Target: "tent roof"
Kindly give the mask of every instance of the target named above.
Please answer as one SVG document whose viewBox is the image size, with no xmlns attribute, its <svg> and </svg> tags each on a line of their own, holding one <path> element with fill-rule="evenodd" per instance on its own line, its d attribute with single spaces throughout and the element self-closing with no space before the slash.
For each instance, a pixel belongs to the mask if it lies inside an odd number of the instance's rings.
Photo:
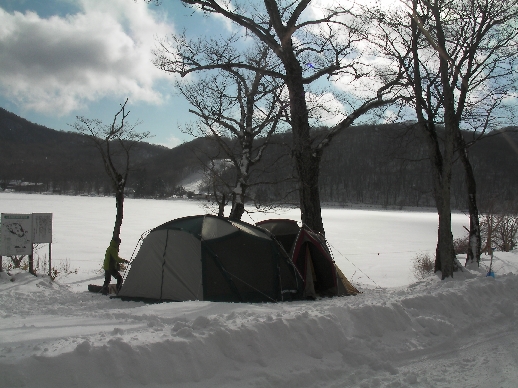
<svg viewBox="0 0 518 388">
<path fill-rule="evenodd" d="M 198 215 L 194 216 L 190 216 L 172 220 L 161 225 L 153 229 L 153 231 L 158 230 L 165 230 L 170 229 L 182 230 L 190 233 L 196 235 L 201 236 L 201 232 L 204 218 L 204 215 Z"/>
<path fill-rule="evenodd" d="M 151 231 L 162 230 L 181 230 L 192 234 L 199 238 L 206 240 L 211 240 L 227 236 L 240 231 L 259 238 L 271 239 L 270 233 L 261 228 L 239 221 L 231 220 L 211 215 L 198 215 L 194 216 L 185 217 L 170 221 L 159 226 Z"/>
<path fill-rule="evenodd" d="M 267 230 L 274 235 L 278 236 L 279 235 L 297 234 L 301 228 L 296 221 L 288 219 L 270 219 L 263 221 L 259 222 L 256 224 L 262 228 Z"/>
</svg>

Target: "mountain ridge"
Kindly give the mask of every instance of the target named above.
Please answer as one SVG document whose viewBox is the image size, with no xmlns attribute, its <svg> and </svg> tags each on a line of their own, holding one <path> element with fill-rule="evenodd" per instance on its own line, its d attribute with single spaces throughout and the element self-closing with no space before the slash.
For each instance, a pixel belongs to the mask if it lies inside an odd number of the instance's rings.
<svg viewBox="0 0 518 388">
<path fill-rule="evenodd" d="M 428 207 L 434 205 L 427 152 L 418 131 L 407 123 L 354 126 L 340 133 L 326 149 L 321 163 L 320 188 L 322 202 Z M 0 107 L 0 188 L 13 179 L 43 183 L 43 190 L 53 189 L 59 192 L 92 192 L 103 193 L 109 184 L 98 152 L 84 135 L 70 131 L 59 131 L 35 124 Z M 142 142 L 133 156 L 131 170 L 127 187 L 135 188 L 135 195 L 146 197 L 167 196 L 179 191 L 179 186 L 193 174 L 199 174 L 203 164 L 212 158 L 223 158 L 215 142 L 208 138 L 196 138 L 171 149 Z M 490 133 L 469 149 L 476 176 L 481 201 L 489 202 L 493 197 L 505 201 L 513 200 L 518 187 L 518 127 L 507 127 Z M 264 160 L 258 167 L 268 171 L 268 180 L 280 182 L 276 185 L 265 185 L 249 189 L 256 201 L 273 202 L 284 200 L 297 203 L 296 182 L 293 178 L 293 166 L 287 147 L 291 142 L 290 133 L 276 134 Z M 454 167 L 452 194 L 454 208 L 465 208 L 466 197 L 462 166 L 458 161 Z M 327 129 L 314 130 L 314 136 L 322 136 Z M 493 183 L 496 178 L 499 184 L 497 189 Z"/>
</svg>

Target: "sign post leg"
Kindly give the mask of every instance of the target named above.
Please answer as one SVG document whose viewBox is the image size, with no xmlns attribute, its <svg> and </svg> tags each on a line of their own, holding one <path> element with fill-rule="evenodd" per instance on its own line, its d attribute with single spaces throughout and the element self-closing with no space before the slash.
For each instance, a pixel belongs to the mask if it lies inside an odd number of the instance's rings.
<svg viewBox="0 0 518 388">
<path fill-rule="evenodd" d="M 29 273 L 35 275 L 34 269 L 33 254 L 33 246 L 31 246 L 31 253 L 28 257 L 29 263 Z"/>
<path fill-rule="evenodd" d="M 51 258 L 51 243 L 49 243 L 49 273 L 48 271 L 49 277 L 50 277 L 52 273 Z"/>
</svg>

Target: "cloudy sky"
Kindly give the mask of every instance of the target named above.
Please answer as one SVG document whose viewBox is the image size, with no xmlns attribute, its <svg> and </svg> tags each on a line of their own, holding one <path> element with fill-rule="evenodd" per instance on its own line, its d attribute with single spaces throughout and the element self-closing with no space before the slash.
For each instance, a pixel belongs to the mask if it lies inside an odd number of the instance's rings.
<svg viewBox="0 0 518 388">
<path fill-rule="evenodd" d="M 159 70 L 153 65 L 151 50 L 156 46 L 156 37 L 164 37 L 195 24 L 202 34 L 207 29 L 224 27 L 222 21 L 214 21 L 193 14 L 178 2 L 165 1 L 159 7 L 132 0 L 0 0 L 0 107 L 36 123 L 58 130 L 70 130 L 69 124 L 74 124 L 77 115 L 100 119 L 108 123 L 125 98 L 129 97 L 130 119 L 143 121 L 138 130 L 149 130 L 155 137 L 150 141 L 172 147 L 191 138 L 180 131 L 182 124 L 191 119 L 186 113 L 188 106 L 184 100 L 176 96 L 172 84 L 174 77 Z"/>
<path fill-rule="evenodd" d="M 224 18 L 207 18 L 184 7 L 177 0 L 165 0 L 158 6 L 138 0 L 0 0 L 0 107 L 38 124 L 59 130 L 70 130 L 78 115 L 110 122 L 123 101 L 129 97 L 130 119 L 143 122 L 137 129 L 152 132 L 151 142 L 173 147 L 192 138 L 180 131 L 184 124 L 194 119 L 188 112 L 189 107 L 185 100 L 176 94 L 173 86 L 174 76 L 159 70 L 152 64 L 152 49 L 157 45 L 157 39 L 185 30 L 209 36 L 232 28 Z M 343 106 L 327 92 L 327 106 L 336 106 L 337 111 L 343 111 Z M 330 0 L 319 0 L 314 3 L 326 2 Z"/>
</svg>

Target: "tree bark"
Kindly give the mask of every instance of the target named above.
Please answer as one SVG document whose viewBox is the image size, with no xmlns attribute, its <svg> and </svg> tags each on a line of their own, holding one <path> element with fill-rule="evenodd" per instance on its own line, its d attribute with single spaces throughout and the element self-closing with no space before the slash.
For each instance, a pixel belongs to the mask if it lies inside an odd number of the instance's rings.
<svg viewBox="0 0 518 388">
<path fill-rule="evenodd" d="M 244 214 L 244 204 L 245 203 L 241 202 L 234 201 L 233 204 L 230 215 L 229 214 L 229 219 L 235 220 L 239 220 L 241 219 L 243 214 Z"/>
<path fill-rule="evenodd" d="M 479 215 L 477 200 L 477 187 L 473 169 L 469 157 L 465 141 L 459 131 L 457 135 L 457 145 L 459 150 L 460 158 L 464 167 L 468 198 L 468 207 L 470 219 L 469 240 L 467 257 L 467 261 L 480 263 L 481 247 L 481 241 Z"/>
<path fill-rule="evenodd" d="M 320 196 L 319 187 L 320 157 L 312 155 L 308 158 L 303 154 L 296 153 L 295 157 L 297 172 L 299 176 L 299 188 L 301 215 L 301 219 L 303 223 L 313 230 L 325 234 L 321 214 Z"/>
<path fill-rule="evenodd" d="M 454 263 L 455 253 L 453 243 L 453 237 L 451 231 L 451 208 L 449 204 L 449 198 L 445 201 L 443 201 L 442 207 L 438 209 L 439 217 L 438 243 L 437 245 L 436 252 L 435 271 L 441 271 L 443 280 L 448 277 L 453 277 Z M 448 195 L 443 193 L 443 196 Z M 443 190 L 446 192 L 450 190 Z"/>
<path fill-rule="evenodd" d="M 452 131 L 448 129 L 446 124 L 444 147 L 441 166 L 439 169 L 436 163 L 435 177 L 434 182 L 436 200 L 439 218 L 439 234 L 435 269 L 442 271 L 442 279 L 449 277 L 453 277 L 453 266 L 455 255 L 453 244 L 453 238 L 451 230 L 451 184 L 453 153 L 453 137 Z"/>
<path fill-rule="evenodd" d="M 233 191 L 232 196 L 232 206 L 229 218 L 235 220 L 240 220 L 245 210 L 245 194 L 247 186 L 244 182 L 248 180 L 247 176 L 242 176 L 238 181 Z"/>
<path fill-rule="evenodd" d="M 224 210 L 226 202 L 226 197 L 224 193 L 222 195 L 221 202 L 218 203 L 218 217 L 224 217 Z M 217 194 L 216 191 L 214 192 L 215 198 L 217 198 Z"/>
<path fill-rule="evenodd" d="M 310 228 L 315 231 L 324 234 L 324 230 L 321 212 L 321 208 L 319 192 L 319 172 L 320 168 L 321 152 L 313 149 L 311 143 L 309 120 L 301 67 L 293 52 L 291 44 L 288 45 L 291 51 L 287 50 L 287 55 L 282 56 L 286 71 L 286 84 L 289 90 L 290 106 L 290 115 L 292 126 L 293 141 L 294 147 L 293 153 L 299 180 L 299 197 L 301 212 L 301 221 Z"/>
<path fill-rule="evenodd" d="M 123 217 L 124 192 L 124 188 L 117 188 L 116 191 L 115 195 L 116 199 L 116 216 L 112 239 L 120 239 L 121 225 L 122 225 Z"/>
<path fill-rule="evenodd" d="M 451 231 L 451 165 L 445 166 L 446 161 L 441 152 L 437 136 L 435 130 L 428 127 L 434 124 L 428 123 L 429 126 L 421 125 L 426 139 L 431 165 L 433 181 L 433 192 L 439 219 L 438 228 L 438 237 L 436 249 L 435 272 L 441 271 L 443 279 L 453 275 L 453 260 L 454 256 L 453 237 Z M 449 147 L 445 144 L 445 152 L 453 153 L 453 144 Z"/>
</svg>

